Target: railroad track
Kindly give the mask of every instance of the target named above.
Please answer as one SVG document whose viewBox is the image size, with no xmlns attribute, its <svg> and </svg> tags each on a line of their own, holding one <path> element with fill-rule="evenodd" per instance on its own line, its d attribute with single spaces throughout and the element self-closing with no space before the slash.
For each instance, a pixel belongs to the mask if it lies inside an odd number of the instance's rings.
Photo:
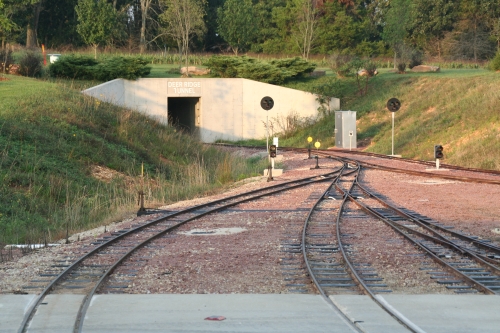
<svg viewBox="0 0 500 333">
<path fill-rule="evenodd" d="M 340 176 L 333 181 L 330 187 L 318 200 L 310 212 L 304 224 L 302 239 L 302 251 L 308 272 L 317 289 L 328 301 L 330 295 L 340 294 L 363 293 L 368 295 L 387 312 L 410 331 L 420 332 L 419 328 L 415 326 L 391 307 L 377 294 L 392 293 L 371 263 L 356 254 L 351 247 L 355 235 L 344 231 L 343 224 L 360 219 L 366 219 L 368 214 L 384 222 L 400 235 L 420 249 L 424 253 L 416 255 L 430 258 L 442 268 L 436 270 L 434 265 L 423 266 L 422 270 L 426 270 L 430 278 L 459 294 L 479 291 L 488 294 L 500 294 L 500 248 L 476 237 L 453 231 L 450 227 L 443 225 L 436 221 L 409 210 L 392 206 L 381 197 L 362 186 L 358 180 L 362 167 L 357 161 L 344 160 L 350 169 L 344 170 Z"/>
<path fill-rule="evenodd" d="M 348 169 L 332 182 L 329 188 L 317 202 L 311 210 L 305 222 L 302 237 L 302 251 L 305 263 L 310 276 L 317 289 L 327 302 L 334 304 L 328 296 L 338 294 L 357 294 L 361 293 L 369 295 L 381 308 L 387 312 L 397 321 L 411 332 L 422 332 L 410 322 L 409 322 L 385 302 L 379 299 L 376 294 L 392 292 L 378 275 L 376 271 L 369 262 L 355 259 L 355 255 L 346 241 L 350 238 L 351 234 L 342 232 L 341 227 L 342 216 L 347 212 L 346 208 L 361 168 L 358 164 L 346 162 Z"/>
<path fill-rule="evenodd" d="M 435 166 L 435 162 L 425 161 L 398 157 L 354 150 L 344 150 L 312 149 L 311 153 L 320 157 L 333 158 L 341 158 L 340 154 L 346 154 L 351 155 L 350 160 L 354 160 L 361 165 L 365 167 L 369 167 L 387 171 L 409 174 L 427 177 L 447 179 L 468 182 L 487 183 L 500 185 L 500 171 L 474 168 L 469 168 L 446 164 L 440 164 L 441 168 L 455 171 L 459 171 L 479 175 L 487 175 L 489 178 L 458 176 L 419 171 L 414 171 L 406 169 L 401 169 L 368 162 L 356 158 L 356 156 L 371 157 L 378 158 L 382 160 L 387 160 L 400 161 L 431 168 Z M 302 153 L 306 156 L 308 153 L 308 148 L 280 147 L 279 151 L 292 151 L 298 153 Z M 226 144 L 215 144 L 213 145 L 240 148 L 265 149 L 265 147 L 255 147 L 241 146 Z"/>
<path fill-rule="evenodd" d="M 380 219 L 407 239 L 427 253 L 427 255 L 444 269 L 438 272 L 431 271 L 431 275 L 438 283 L 446 285 L 448 289 L 453 289 L 460 293 L 465 293 L 474 288 L 487 294 L 496 294 L 500 292 L 500 248 L 487 242 L 456 232 L 434 220 L 402 208 L 394 207 L 355 181 L 354 187 L 361 195 L 346 194 L 349 198 L 353 202 L 366 212 Z M 358 199 L 362 196 L 363 200 Z"/>
<path fill-rule="evenodd" d="M 159 218 L 117 232 L 108 237 L 96 241 L 86 254 L 71 262 L 66 261 L 54 266 L 52 271 L 44 277 L 56 276 L 47 284 L 46 280 L 34 281 L 35 285 L 43 282 L 44 286 L 37 285 L 38 288 L 43 289 L 27 311 L 18 330 L 19 333 L 26 332 L 38 308 L 47 295 L 58 293 L 71 293 L 84 295 L 84 299 L 77 315 L 74 327 L 74 332 L 82 332 L 85 315 L 93 296 L 109 282 L 114 285 L 122 283 L 118 280 L 110 281 L 110 275 L 128 259 L 133 257 L 138 250 L 146 246 L 156 239 L 163 237 L 168 237 L 168 233 L 189 222 L 210 214 L 215 213 L 236 205 L 296 188 L 333 179 L 339 174 L 344 167 L 343 163 L 338 162 L 338 167 L 321 175 L 285 182 L 214 201 L 176 212 L 171 212 Z M 126 274 L 121 275 L 126 279 Z"/>
</svg>

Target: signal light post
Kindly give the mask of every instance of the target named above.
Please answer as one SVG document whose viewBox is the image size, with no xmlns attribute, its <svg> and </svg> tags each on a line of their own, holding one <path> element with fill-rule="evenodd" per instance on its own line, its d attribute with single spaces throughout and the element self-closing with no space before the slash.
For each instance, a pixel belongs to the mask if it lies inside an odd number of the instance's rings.
<svg viewBox="0 0 500 333">
<path fill-rule="evenodd" d="M 269 181 L 273 180 L 272 173 L 272 169 L 269 142 L 269 135 L 268 116 L 268 112 L 266 114 L 266 133 L 267 131 L 266 140 L 266 150 L 268 151 L 269 155 L 268 173 L 268 177 L 267 181 L 269 182 Z M 261 99 L 260 104 L 262 108 L 266 111 L 272 110 L 270 109 L 272 109 L 274 105 L 274 101 L 271 97 L 267 96 L 266 96 Z M 276 155 L 276 150 L 275 151 L 275 157 Z M 276 149 L 276 146 L 274 146 L 275 148 Z"/>
<path fill-rule="evenodd" d="M 313 168 L 310 169 L 317 169 L 321 168 L 319 166 L 319 156 L 317 155 L 315 155 L 316 162 L 316 166 Z M 321 144 L 320 143 L 319 141 L 316 141 L 314 145 L 316 149 L 319 149 Z"/>
<path fill-rule="evenodd" d="M 436 161 L 436 169 L 439 169 L 440 163 L 440 159 L 444 158 L 443 147 L 442 145 L 435 145 L 434 148 L 434 157 Z"/>
<path fill-rule="evenodd" d="M 395 113 L 399 110 L 401 106 L 401 102 L 396 98 L 392 98 L 390 99 L 389 99 L 386 106 L 388 110 L 392 113 L 392 145 L 391 156 L 395 156 L 394 153 L 394 127 Z"/>
<path fill-rule="evenodd" d="M 313 138 L 309 136 L 307 139 L 308 143 L 308 159 L 311 159 L 311 143 L 313 140 Z"/>
</svg>

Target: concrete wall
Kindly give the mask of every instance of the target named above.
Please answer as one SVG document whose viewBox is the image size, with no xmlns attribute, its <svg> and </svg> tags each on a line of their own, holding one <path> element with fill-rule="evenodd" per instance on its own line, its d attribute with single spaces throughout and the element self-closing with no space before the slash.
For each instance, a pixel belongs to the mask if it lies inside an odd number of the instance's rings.
<svg viewBox="0 0 500 333">
<path fill-rule="evenodd" d="M 243 139 L 262 138 L 266 136 L 265 122 L 267 116 L 271 122 L 278 118 L 283 119 L 292 114 L 296 114 L 302 117 L 317 117 L 319 105 L 314 94 L 301 91 L 244 79 L 190 78 L 188 79 L 141 79 L 134 81 L 118 79 L 88 89 L 83 92 L 98 99 L 146 113 L 164 123 L 168 123 L 168 97 L 199 97 L 201 106 L 199 129 L 200 137 L 203 142 L 213 142 L 218 139 L 237 140 Z M 274 107 L 269 111 L 263 110 L 260 105 L 260 100 L 265 96 L 271 96 L 274 101 Z M 332 99 L 332 104 L 339 110 L 341 102 L 337 99 Z"/>
</svg>

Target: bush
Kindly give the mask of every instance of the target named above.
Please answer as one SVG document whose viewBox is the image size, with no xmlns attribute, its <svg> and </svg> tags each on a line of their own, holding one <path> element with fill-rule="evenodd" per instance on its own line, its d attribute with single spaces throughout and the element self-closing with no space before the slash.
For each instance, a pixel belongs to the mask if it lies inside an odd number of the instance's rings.
<svg viewBox="0 0 500 333">
<path fill-rule="evenodd" d="M 19 64 L 19 74 L 30 77 L 40 76 L 42 69 L 42 62 L 43 58 L 41 54 L 33 51 L 26 51 L 26 53 L 22 55 Z"/>
<path fill-rule="evenodd" d="M 147 66 L 147 61 L 143 59 L 132 57 L 128 58 L 120 57 L 114 57 L 98 64 L 92 69 L 96 80 L 105 81 L 114 80 L 112 79 L 121 78 L 131 80 L 146 76 L 150 73 L 151 67 Z"/>
<path fill-rule="evenodd" d="M 213 56 L 204 64 L 210 69 L 212 76 L 223 78 L 236 78 L 238 74 L 238 66 L 242 65 L 244 61 L 242 59 L 247 57 L 218 56 L 217 56 Z"/>
<path fill-rule="evenodd" d="M 405 73 L 406 69 L 406 63 L 402 62 L 400 62 L 400 64 L 399 62 L 397 66 L 398 72 L 398 73 L 402 74 Z"/>
<path fill-rule="evenodd" d="M 8 73 L 10 68 L 13 63 L 12 52 L 10 49 L 6 48 L 1 50 L 0 51 L 0 72 L 4 73 Z"/>
<path fill-rule="evenodd" d="M 283 59 L 276 60 L 272 60 L 269 64 L 276 66 L 276 67 L 287 71 L 292 79 L 297 79 L 303 77 L 307 74 L 313 72 L 316 67 L 316 65 L 305 60 L 299 57 Z"/>
<path fill-rule="evenodd" d="M 413 49 L 410 54 L 409 57 L 410 57 L 408 67 L 411 69 L 416 66 L 418 66 L 422 64 L 423 62 L 423 54 L 420 50 L 416 49 Z"/>
<path fill-rule="evenodd" d="M 299 58 L 275 60 L 268 62 L 245 56 L 241 57 L 227 56 L 212 56 L 205 64 L 211 71 L 211 75 L 215 77 L 226 78 L 244 78 L 272 84 L 281 84 L 304 76 L 314 70 L 315 65 Z"/>
<path fill-rule="evenodd" d="M 50 66 L 49 75 L 53 77 L 87 80 L 109 81 L 117 78 L 121 78 L 133 80 L 150 74 L 151 67 L 147 66 L 147 61 L 141 58 L 135 57 L 112 57 L 107 59 L 100 63 L 90 57 L 70 55 L 61 57 L 60 59 Z"/>
<path fill-rule="evenodd" d="M 489 66 L 488 66 L 490 70 L 497 71 L 499 71 L 500 69 L 500 50 L 498 50 L 495 57 L 490 61 Z"/>
<path fill-rule="evenodd" d="M 329 67 L 340 77 L 344 77 L 348 76 L 351 70 L 350 62 L 352 61 L 353 57 L 353 56 L 347 54 L 343 54 L 333 53 L 328 59 Z"/>
<path fill-rule="evenodd" d="M 56 77 L 70 79 L 74 79 L 91 80 L 94 78 L 94 74 L 92 68 L 98 64 L 97 61 L 90 57 L 73 55 L 69 55 L 60 57 L 56 62 L 50 65 L 49 70 L 49 75 L 52 77 Z"/>
</svg>

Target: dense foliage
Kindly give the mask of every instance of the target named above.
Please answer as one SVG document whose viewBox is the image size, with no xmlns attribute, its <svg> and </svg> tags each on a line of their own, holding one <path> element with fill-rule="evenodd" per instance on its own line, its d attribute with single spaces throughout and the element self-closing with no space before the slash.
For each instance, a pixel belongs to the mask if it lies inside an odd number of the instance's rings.
<svg viewBox="0 0 500 333">
<path fill-rule="evenodd" d="M 138 57 L 114 57 L 108 58 L 101 62 L 99 62 L 90 57 L 73 55 L 63 56 L 49 67 L 49 75 L 53 77 L 75 79 L 106 81 L 112 80 L 117 78 L 134 79 L 148 75 L 152 67 L 147 66 L 147 61 Z"/>
<path fill-rule="evenodd" d="M 500 7 L 497 0 L 270 0 L 209 0 L 198 2 L 203 5 L 205 33 L 190 37 L 189 48 L 193 51 L 249 51 L 270 54 L 301 55 L 306 58 L 311 54 L 347 53 L 360 56 L 400 55 L 402 46 L 420 50 L 429 55 L 454 60 L 478 60 L 491 59 L 500 45 Z M 160 19 L 169 8 L 171 1 L 161 0 L 0 0 L 0 40 L 4 43 L 20 43 L 32 48 L 44 43 L 47 47 L 54 48 L 70 45 L 74 47 L 88 45 L 126 48 L 131 51 L 149 49 L 175 52 L 179 47 L 178 40 L 168 33 L 168 23 Z M 86 5 L 107 10 L 83 10 Z M 83 9 L 77 16 L 77 8 Z"/>
<path fill-rule="evenodd" d="M 221 56 L 213 56 L 204 64 L 211 70 L 211 74 L 216 77 L 227 78 L 244 78 L 272 84 L 282 84 L 288 81 L 302 77 L 314 70 L 315 64 L 309 62 L 297 57 L 288 59 L 274 60 L 268 62 L 245 56 L 241 57 Z"/>
</svg>

